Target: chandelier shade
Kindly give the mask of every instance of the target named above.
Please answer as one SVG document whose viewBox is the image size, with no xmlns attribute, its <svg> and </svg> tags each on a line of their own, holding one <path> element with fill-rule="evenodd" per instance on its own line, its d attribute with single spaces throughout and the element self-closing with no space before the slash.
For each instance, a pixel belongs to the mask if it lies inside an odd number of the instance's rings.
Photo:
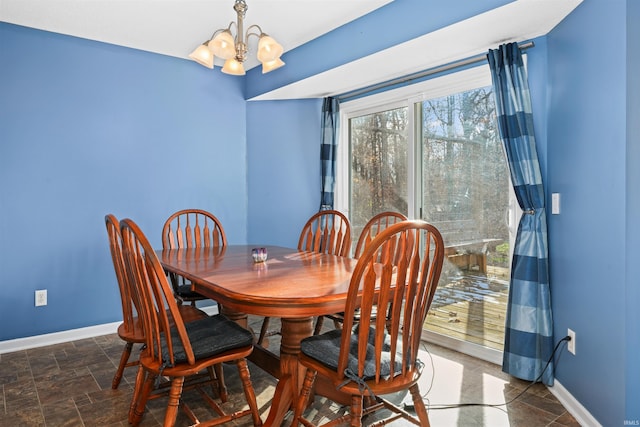
<svg viewBox="0 0 640 427">
<path fill-rule="evenodd" d="M 216 56 L 226 60 L 232 58 L 236 55 L 234 38 L 229 29 L 217 34 L 213 39 L 208 42 L 208 46 L 214 56 Z"/>
<path fill-rule="evenodd" d="M 249 36 L 254 36 L 258 38 L 258 44 L 256 56 L 262 65 L 262 74 L 266 73 L 281 67 L 286 64 L 280 58 L 284 51 L 283 47 L 270 36 L 263 32 L 259 25 L 251 25 L 243 35 L 245 13 L 248 7 L 245 0 L 235 0 L 234 9 L 237 14 L 237 22 L 231 22 L 227 28 L 216 30 L 210 38 L 195 49 L 188 57 L 194 61 L 213 70 L 215 57 L 225 60 L 222 72 L 233 75 L 245 75 L 245 70 L 243 64 L 247 58 Z M 236 32 L 235 38 L 230 29 L 235 26 Z"/>
<path fill-rule="evenodd" d="M 275 60 L 267 62 L 263 62 L 262 65 L 262 73 L 264 74 L 281 67 L 285 65 L 285 64 L 280 58 L 276 58 Z"/>
<path fill-rule="evenodd" d="M 245 75 L 245 72 L 243 64 L 234 58 L 231 58 L 226 60 L 222 69 L 222 72 L 233 75 Z"/>
<path fill-rule="evenodd" d="M 189 58 L 202 65 L 208 68 L 213 69 L 214 63 L 214 56 L 210 49 L 206 44 L 202 44 L 192 52 L 189 56 Z"/>
<path fill-rule="evenodd" d="M 261 63 L 273 61 L 281 56 L 283 52 L 283 47 L 278 43 L 271 37 L 263 33 L 260 37 L 258 45 L 257 58 Z"/>
</svg>

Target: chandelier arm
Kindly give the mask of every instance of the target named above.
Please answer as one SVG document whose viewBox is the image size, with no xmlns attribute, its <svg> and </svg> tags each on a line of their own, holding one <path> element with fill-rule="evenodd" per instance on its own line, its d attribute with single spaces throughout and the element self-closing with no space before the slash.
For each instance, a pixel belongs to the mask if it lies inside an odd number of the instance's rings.
<svg viewBox="0 0 640 427">
<path fill-rule="evenodd" d="M 233 26 L 235 26 L 236 27 L 236 31 L 237 31 L 237 26 L 236 22 L 232 21 L 231 21 L 226 29 L 227 30 L 228 30 L 230 33 Z M 224 31 L 225 29 L 221 30 Z M 218 31 L 220 31 L 219 29 Z"/>
<path fill-rule="evenodd" d="M 254 24 L 249 27 L 248 27 L 246 32 L 245 35 L 245 39 L 248 43 L 249 37 L 250 36 L 255 36 L 259 38 L 264 34 L 265 34 L 262 30 L 260 26 L 256 24 Z M 252 28 L 253 30 L 254 28 L 258 28 L 259 33 L 251 32 Z"/>
<path fill-rule="evenodd" d="M 211 37 L 206 41 L 210 41 L 214 39 L 217 35 L 225 31 L 231 31 L 231 27 L 235 24 L 234 22 L 230 22 L 229 26 L 227 28 L 223 28 L 215 30 Z"/>
</svg>

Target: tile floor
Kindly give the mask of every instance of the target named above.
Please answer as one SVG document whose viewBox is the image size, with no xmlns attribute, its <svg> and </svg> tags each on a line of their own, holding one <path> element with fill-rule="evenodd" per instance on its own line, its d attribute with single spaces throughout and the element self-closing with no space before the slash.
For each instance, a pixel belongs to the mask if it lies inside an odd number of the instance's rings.
<svg viewBox="0 0 640 427">
<path fill-rule="evenodd" d="M 123 347 L 116 334 L 88 339 L 0 355 L 0 427 L 35 426 L 127 426 L 127 415 L 136 368 L 128 368 L 118 390 L 111 390 L 111 381 Z M 426 345 L 421 358 L 426 363 L 421 382 L 421 390 L 431 408 L 429 413 L 432 426 L 492 426 L 555 427 L 579 425 L 544 386 L 536 384 L 510 404 L 495 407 L 479 406 L 445 409 L 435 409 L 438 405 L 476 402 L 488 404 L 502 404 L 520 394 L 528 384 L 503 374 L 499 367 L 434 345 Z M 253 364 L 249 365 L 261 412 L 265 420 L 276 381 Z M 224 408 L 240 407 L 243 401 L 235 365 L 225 365 L 226 382 L 231 396 Z M 149 402 L 142 426 L 161 426 L 164 414 L 164 398 Z M 193 410 L 204 418 L 208 409 L 194 390 L 183 395 Z M 318 397 L 313 407 L 320 419 L 324 413 L 341 411 L 339 406 Z M 180 412 L 177 425 L 182 426 L 191 424 L 186 416 Z M 238 426 L 251 426 L 250 419 L 245 418 L 232 424 Z M 401 402 L 404 396 L 398 395 L 391 398 Z M 404 422 L 395 422 L 393 426 L 411 425 Z"/>
</svg>

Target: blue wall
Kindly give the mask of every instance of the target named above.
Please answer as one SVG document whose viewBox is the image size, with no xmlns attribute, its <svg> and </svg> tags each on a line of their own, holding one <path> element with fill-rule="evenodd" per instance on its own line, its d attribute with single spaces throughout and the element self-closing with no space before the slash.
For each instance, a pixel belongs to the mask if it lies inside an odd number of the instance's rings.
<svg viewBox="0 0 640 427">
<path fill-rule="evenodd" d="M 634 354 L 627 351 L 626 308 L 638 310 L 637 290 L 633 290 L 635 299 L 627 303 L 627 291 L 638 286 L 636 260 L 628 259 L 625 250 L 629 241 L 638 242 L 638 230 L 627 229 L 628 213 L 637 218 L 637 211 L 629 211 L 626 207 L 631 194 L 637 203 L 637 182 L 628 182 L 627 160 L 628 130 L 635 132 L 633 138 L 637 144 L 637 125 L 626 127 L 631 117 L 627 117 L 627 46 L 637 51 L 637 37 L 632 41 L 627 33 L 626 1 L 587 0 L 548 35 L 548 168 L 547 183 L 549 192 L 560 192 L 562 197 L 561 214 L 550 216 L 549 231 L 552 296 L 556 337 L 565 336 L 568 327 L 576 332 L 576 355 L 564 354 L 557 370 L 557 379 L 605 426 L 623 425 L 624 419 L 640 419 L 637 386 L 634 395 L 625 395 L 626 376 L 627 357 L 633 357 L 628 366 L 638 366 L 637 339 Z M 636 52 L 635 69 L 639 66 Z M 637 323 L 631 327 L 637 330 Z"/>
<path fill-rule="evenodd" d="M 247 240 L 246 109 L 240 80 L 211 71 L 187 61 L 86 40 L 0 23 L 0 341 L 121 320 L 120 302 L 108 250 L 104 219 L 106 212 L 136 220 L 154 245 L 160 245 L 160 231 L 165 218 L 178 208 L 201 207 L 220 216 L 231 242 L 243 243 Z M 47 288 L 49 303 L 47 307 L 34 307 L 34 290 Z"/>
<path fill-rule="evenodd" d="M 248 197 L 249 205 L 249 218 L 248 225 L 249 241 L 256 244 L 267 243 L 293 247 L 297 245 L 300 231 L 309 217 L 318 210 L 320 203 L 320 122 L 322 101 L 313 99 L 301 101 L 271 101 L 251 102 L 247 103 L 247 120 L 250 125 L 247 130 L 249 183 Z"/>
<path fill-rule="evenodd" d="M 389 35 L 378 26 L 410 19 L 411 25 L 394 25 L 394 40 L 406 39 L 448 22 L 442 15 L 423 22 L 406 12 L 422 5 L 422 0 L 399 0 L 285 55 L 287 66 L 266 78 L 252 69 L 245 82 L 178 59 L 8 25 L 0 24 L 0 240 L 0 290 L 0 340 L 80 327 L 118 320 L 119 308 L 102 219 L 107 212 L 136 219 L 157 245 L 162 220 L 172 211 L 187 206 L 200 206 L 221 216 L 231 242 L 295 244 L 301 223 L 317 208 L 319 197 L 319 100 L 258 102 L 245 103 L 243 95 L 253 96 L 328 66 L 367 54 L 371 47 L 358 41 L 366 34 Z M 640 321 L 637 261 L 640 254 L 639 193 L 636 186 L 640 175 L 640 100 L 639 5 L 637 0 L 587 0 L 529 51 L 529 76 L 543 177 L 547 191 L 562 193 L 562 214 L 549 217 L 550 269 L 556 338 L 564 337 L 568 327 L 577 333 L 577 356 L 564 352 L 555 370 L 559 382 L 604 426 L 622 425 L 624 419 L 640 420 L 640 335 Z M 470 0 L 452 2 L 460 14 L 507 2 L 496 0 L 489 5 Z M 33 290 L 49 288 L 50 306 L 33 308 Z M 337 34 L 354 43 L 347 51 L 331 48 Z M 33 49 L 47 56 L 36 60 L 22 53 Z M 392 40 L 374 39 L 377 49 Z"/>
<path fill-rule="evenodd" d="M 626 217 L 627 239 L 625 248 L 626 258 L 626 364 L 626 408 L 625 419 L 631 421 L 640 419 L 640 353 L 640 286 L 637 267 L 640 256 L 640 223 L 637 219 L 640 211 L 640 192 L 637 187 L 640 182 L 640 78 L 640 49 L 637 44 L 640 39 L 640 1 L 627 1 L 627 41 L 626 45 L 627 55 L 627 74 L 626 78 L 627 92 L 627 115 L 626 119 L 627 131 L 627 160 L 626 164 L 627 172 L 626 188 L 627 192 Z"/>
</svg>

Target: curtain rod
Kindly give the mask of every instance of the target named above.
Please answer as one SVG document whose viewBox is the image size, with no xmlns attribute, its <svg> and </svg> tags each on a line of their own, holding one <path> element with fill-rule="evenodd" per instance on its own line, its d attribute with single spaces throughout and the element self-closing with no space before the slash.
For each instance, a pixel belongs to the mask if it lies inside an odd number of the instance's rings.
<svg viewBox="0 0 640 427">
<path fill-rule="evenodd" d="M 336 97 L 339 101 L 343 101 L 381 89 L 400 84 L 409 82 L 443 72 L 449 71 L 456 68 L 462 67 L 487 60 L 487 53 L 483 54 L 480 54 L 443 65 L 405 76 L 390 80 L 364 88 L 355 90 Z M 519 44 L 519 49 L 524 50 L 534 47 L 534 43 L 532 41 Z"/>
</svg>

